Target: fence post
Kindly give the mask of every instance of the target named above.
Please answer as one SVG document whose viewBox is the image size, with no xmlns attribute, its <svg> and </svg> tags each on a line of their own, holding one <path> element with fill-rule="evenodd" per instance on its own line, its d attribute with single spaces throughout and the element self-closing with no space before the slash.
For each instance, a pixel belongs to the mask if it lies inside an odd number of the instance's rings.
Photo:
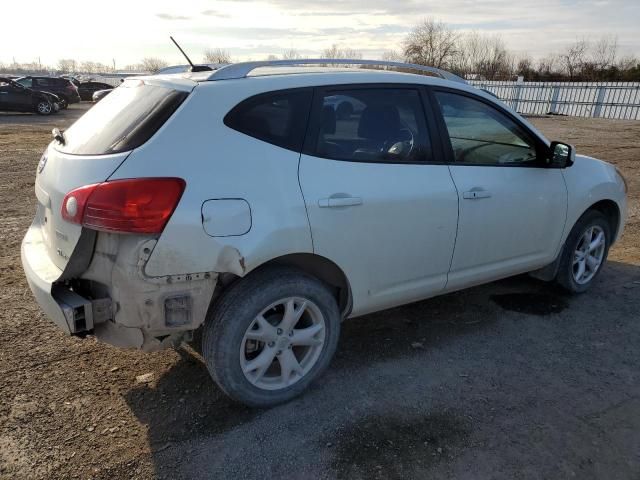
<svg viewBox="0 0 640 480">
<path fill-rule="evenodd" d="M 603 86 L 599 86 L 597 90 L 597 99 L 593 110 L 592 115 L 593 118 L 597 118 L 601 117 L 602 105 L 604 101 L 605 93 L 605 87 Z"/>
<path fill-rule="evenodd" d="M 553 86 L 551 103 L 550 106 L 550 113 L 553 114 L 558 114 L 557 109 L 558 99 L 560 91 L 560 87 L 556 85 L 554 86 Z"/>
<path fill-rule="evenodd" d="M 516 84 L 514 91 L 514 96 L 512 100 L 512 106 L 513 110 L 517 112 L 519 104 L 523 80 L 523 76 L 518 76 Z"/>
</svg>

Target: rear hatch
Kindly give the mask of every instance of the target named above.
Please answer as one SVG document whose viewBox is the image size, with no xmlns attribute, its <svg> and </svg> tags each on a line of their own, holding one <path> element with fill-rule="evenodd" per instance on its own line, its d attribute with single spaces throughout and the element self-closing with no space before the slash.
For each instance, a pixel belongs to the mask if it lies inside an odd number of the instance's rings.
<svg viewBox="0 0 640 480">
<path fill-rule="evenodd" d="M 63 134 L 63 142 L 54 140 L 47 148 L 38 166 L 35 187 L 38 204 L 36 218 L 51 260 L 59 269 L 64 270 L 72 255 L 83 227 L 66 221 L 62 217 L 62 203 L 66 194 L 76 188 L 106 181 L 133 150 L 148 141 L 176 110 L 196 84 L 192 82 L 163 82 L 152 79 L 128 80 L 94 106 L 67 130 Z"/>
</svg>

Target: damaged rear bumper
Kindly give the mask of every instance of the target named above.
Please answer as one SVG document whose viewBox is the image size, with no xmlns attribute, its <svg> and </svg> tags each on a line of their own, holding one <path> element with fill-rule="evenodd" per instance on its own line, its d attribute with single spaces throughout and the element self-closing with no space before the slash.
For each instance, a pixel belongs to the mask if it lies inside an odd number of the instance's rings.
<svg viewBox="0 0 640 480">
<path fill-rule="evenodd" d="M 79 334 L 92 330 L 94 325 L 94 319 L 103 318 L 110 310 L 110 299 L 94 300 L 89 300 L 60 284 L 55 283 L 61 276 L 63 272 L 50 259 L 42 234 L 40 224 L 35 221 L 27 231 L 21 246 L 21 260 L 28 284 L 37 302 L 46 315 L 62 330 L 68 334 Z"/>
<path fill-rule="evenodd" d="M 84 272 L 71 278 L 52 262 L 38 222 L 33 222 L 23 240 L 21 250 L 22 263 L 29 286 L 42 310 L 59 328 L 68 334 L 94 333 L 99 340 L 123 348 L 134 348 L 149 351 L 165 348 L 180 342 L 203 322 L 216 284 L 217 275 L 212 272 L 185 274 L 161 277 L 149 277 L 144 272 L 144 267 L 157 240 L 148 237 L 131 235 L 125 236 L 99 233 L 90 263 Z"/>
</svg>

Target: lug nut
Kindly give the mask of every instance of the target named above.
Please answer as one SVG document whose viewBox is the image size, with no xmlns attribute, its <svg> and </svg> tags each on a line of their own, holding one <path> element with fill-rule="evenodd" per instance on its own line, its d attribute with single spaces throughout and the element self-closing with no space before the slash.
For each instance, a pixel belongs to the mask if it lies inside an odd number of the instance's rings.
<svg viewBox="0 0 640 480">
<path fill-rule="evenodd" d="M 289 332 L 289 336 L 292 337 L 294 334 L 293 330 Z"/>
<path fill-rule="evenodd" d="M 270 347 L 274 347 L 275 343 L 275 342 L 272 341 L 268 343 L 269 348 Z"/>
<path fill-rule="evenodd" d="M 281 355 L 282 353 L 282 352 L 280 349 L 278 352 L 277 350 L 277 355 Z"/>
<path fill-rule="evenodd" d="M 283 330 L 280 328 L 277 329 L 277 334 L 280 335 L 283 333 Z"/>
</svg>

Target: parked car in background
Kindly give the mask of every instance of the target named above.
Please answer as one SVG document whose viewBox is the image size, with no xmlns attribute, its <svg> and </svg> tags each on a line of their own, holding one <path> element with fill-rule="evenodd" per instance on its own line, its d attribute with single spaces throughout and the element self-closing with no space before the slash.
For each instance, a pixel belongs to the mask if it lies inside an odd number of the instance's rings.
<svg viewBox="0 0 640 480">
<path fill-rule="evenodd" d="M 81 82 L 79 79 L 72 75 L 62 75 L 59 77 L 64 78 L 69 80 L 77 87 L 79 87 L 81 83 Z"/>
<path fill-rule="evenodd" d="M 22 85 L 36 91 L 43 91 L 50 92 L 58 96 L 61 100 L 61 108 L 66 108 L 69 104 L 81 102 L 77 87 L 68 79 L 59 77 L 43 76 L 26 76 L 15 80 Z"/>
<path fill-rule="evenodd" d="M 114 88 L 112 85 L 102 82 L 88 81 L 80 84 L 78 90 L 81 100 L 86 101 L 91 101 L 95 92 L 102 90 L 110 90 Z"/>
<path fill-rule="evenodd" d="M 33 112 L 42 115 L 47 115 L 58 112 L 60 99 L 55 95 L 48 92 L 40 92 L 27 88 L 11 79 L 6 77 L 0 77 L 0 111 L 29 112 Z"/>
<path fill-rule="evenodd" d="M 98 102 L 113 91 L 113 86 L 112 88 L 101 90 L 95 91 L 92 95 L 92 101 L 94 102 Z"/>
<path fill-rule="evenodd" d="M 377 70 L 296 67 L 296 61 L 236 63 L 215 71 L 129 79 L 53 140 L 41 157 L 35 180 L 37 214 L 22 243 L 22 262 L 30 288 L 43 310 L 64 332 L 81 336 L 91 333 L 114 345 L 151 351 L 180 344 L 202 327 L 202 353 L 211 376 L 230 397 L 251 406 L 265 407 L 294 398 L 325 371 L 336 349 L 343 320 L 527 272 L 569 293 L 580 294 L 596 284 L 609 250 L 623 232 L 627 208 L 625 179 L 612 164 L 576 153 L 570 144 L 548 140 L 529 122 L 500 101 L 450 73 L 430 67 L 378 61 L 302 60 L 303 64 L 347 63 L 399 66 L 441 77 Z"/>
</svg>

